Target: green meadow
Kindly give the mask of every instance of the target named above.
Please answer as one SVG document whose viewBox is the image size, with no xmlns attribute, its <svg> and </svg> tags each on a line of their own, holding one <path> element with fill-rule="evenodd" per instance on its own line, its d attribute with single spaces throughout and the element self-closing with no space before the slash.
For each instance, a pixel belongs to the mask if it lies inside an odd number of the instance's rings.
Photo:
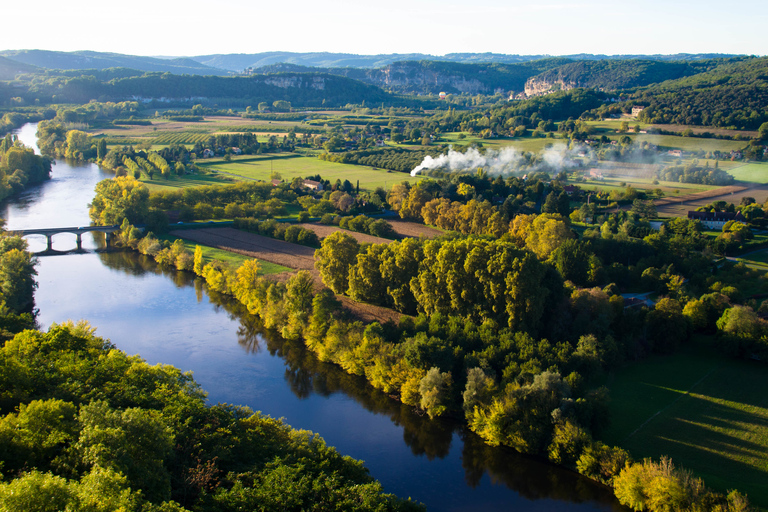
<svg viewBox="0 0 768 512">
<path fill-rule="evenodd" d="M 768 507 L 768 386 L 768 373 L 764 363 L 736 360 L 723 356 L 700 344 L 695 344 L 672 356 L 654 356 L 622 369 L 607 379 L 611 397 L 610 414 L 612 423 L 601 438 L 607 443 L 627 448 L 635 458 L 670 456 L 676 464 L 691 470 L 711 487 L 723 491 L 736 488 L 748 495 L 751 502 L 760 507 Z"/>
<path fill-rule="evenodd" d="M 296 177 L 319 175 L 324 179 L 334 181 L 339 178 L 342 182 L 348 179 L 354 186 L 359 181 L 361 189 L 374 190 L 379 186 L 389 190 L 394 184 L 406 181 L 413 183 L 423 179 L 423 177 L 412 177 L 407 173 L 391 171 L 364 166 L 345 164 L 325 161 L 312 157 L 305 157 L 292 154 L 268 155 L 234 158 L 228 162 L 222 161 L 207 163 L 197 163 L 209 171 L 214 171 L 234 179 L 270 181 L 271 172 L 278 172 L 283 180 L 289 181 Z"/>
<path fill-rule="evenodd" d="M 193 252 L 195 251 L 197 245 L 201 245 L 203 252 L 203 260 L 208 263 L 215 259 L 222 261 L 234 267 L 238 267 L 245 261 L 255 259 L 243 255 L 207 246 L 182 238 L 181 238 L 186 248 Z M 258 260 L 261 267 L 260 275 L 266 275 L 292 271 L 292 269 L 266 261 Z M 158 236 L 159 239 L 172 242 L 179 238 L 167 235 Z"/>
<path fill-rule="evenodd" d="M 729 174 L 739 181 L 763 184 L 768 183 L 768 163 L 750 163 L 726 169 Z"/>
</svg>

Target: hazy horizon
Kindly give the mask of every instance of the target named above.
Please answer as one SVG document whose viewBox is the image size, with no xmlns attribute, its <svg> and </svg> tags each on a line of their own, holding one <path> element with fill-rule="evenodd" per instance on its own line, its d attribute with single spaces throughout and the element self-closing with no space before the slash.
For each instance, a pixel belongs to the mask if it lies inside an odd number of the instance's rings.
<svg viewBox="0 0 768 512">
<path fill-rule="evenodd" d="M 0 47 L 9 49 L 88 50 L 145 56 L 187 56 L 274 51 L 346 53 L 364 55 L 422 53 L 441 56 L 451 53 L 487 53 L 558 56 L 584 53 L 614 55 L 637 54 L 717 53 L 768 55 L 768 40 L 763 36 L 768 19 L 763 3 L 753 0 L 736 0 L 726 5 L 708 0 L 694 4 L 651 0 L 640 6 L 634 4 L 620 5 L 603 0 L 570 3 L 545 0 L 534 5 L 522 1 L 483 0 L 470 7 L 456 0 L 391 1 L 386 4 L 352 4 L 339 0 L 328 0 L 322 3 L 298 0 L 289 4 L 253 4 L 238 0 L 226 0 L 213 5 L 199 1 L 187 2 L 182 9 L 176 4 L 139 0 L 117 10 L 94 0 L 77 0 L 65 4 L 51 0 L 41 0 L 35 4 L 13 3 L 5 7 L 6 19 L 26 20 L 30 23 L 8 23 L 0 36 Z"/>
</svg>

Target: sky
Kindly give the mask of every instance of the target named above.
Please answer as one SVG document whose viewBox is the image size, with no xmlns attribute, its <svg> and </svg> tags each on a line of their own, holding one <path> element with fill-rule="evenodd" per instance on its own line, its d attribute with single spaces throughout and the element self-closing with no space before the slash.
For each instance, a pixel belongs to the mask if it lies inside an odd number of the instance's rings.
<svg viewBox="0 0 768 512">
<path fill-rule="evenodd" d="M 4 27 L 0 33 L 0 49 L 89 50 L 151 56 L 190 56 L 223 53 L 256 53 L 270 51 L 337 52 L 361 54 L 424 53 L 435 55 L 488 52 L 520 55 L 619 54 L 724 53 L 768 55 L 768 8 L 763 0 L 731 0 L 726 2 L 707 0 L 648 0 L 641 2 L 537 0 L 524 2 L 517 0 L 387 0 L 383 1 L 311 0 L 234 0 L 171 2 L 164 0 L 136 0 L 112 3 L 101 0 L 37 0 L 33 2 L 15 1 L 3 6 Z"/>
</svg>

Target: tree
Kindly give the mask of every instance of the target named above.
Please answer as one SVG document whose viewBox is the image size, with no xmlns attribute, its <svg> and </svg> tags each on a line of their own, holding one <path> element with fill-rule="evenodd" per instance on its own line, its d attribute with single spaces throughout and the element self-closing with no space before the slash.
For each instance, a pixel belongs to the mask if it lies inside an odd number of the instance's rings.
<svg viewBox="0 0 768 512">
<path fill-rule="evenodd" d="M 90 134 L 77 130 L 71 130 L 67 132 L 65 157 L 69 159 L 82 159 L 82 153 L 87 152 L 92 146 Z"/>
<path fill-rule="evenodd" d="M 547 259 L 551 253 L 565 241 L 574 237 L 573 233 L 568 227 L 560 215 L 556 214 L 541 214 L 534 219 L 529 232 L 525 240 L 526 247 L 534 252 L 540 259 Z"/>
<path fill-rule="evenodd" d="M 26 243 L 22 238 L 4 236 L 0 240 L 0 289 L 5 306 L 15 312 L 21 312 L 31 308 L 34 300 L 34 291 L 38 285 L 33 278 L 38 274 L 34 268 L 38 260 L 26 250 Z"/>
<path fill-rule="evenodd" d="M 205 266 L 205 262 L 203 258 L 203 251 L 202 246 L 196 245 L 194 253 L 194 263 L 193 270 L 195 274 L 199 276 L 202 275 L 204 266 Z"/>
<path fill-rule="evenodd" d="M 99 160 L 103 160 L 105 157 L 107 153 L 107 144 L 106 139 L 102 138 L 98 140 L 97 149 L 97 156 Z"/>
<path fill-rule="evenodd" d="M 158 411 L 136 408 L 129 408 L 121 411 L 113 409 L 104 402 L 93 402 L 82 407 L 78 416 L 78 422 L 81 427 L 79 438 L 74 447 L 86 464 L 115 470 L 126 476 L 134 488 L 141 489 L 150 500 L 162 501 L 170 497 L 170 476 L 162 461 L 171 453 L 173 436 Z"/>
<path fill-rule="evenodd" d="M 420 402 L 421 408 L 425 410 L 431 419 L 432 418 L 442 415 L 447 409 L 446 397 L 450 396 L 450 388 L 452 381 L 450 372 L 445 372 L 441 373 L 438 367 L 432 367 L 422 379 L 419 384 Z"/>
<path fill-rule="evenodd" d="M 323 240 L 320 248 L 315 251 L 315 266 L 319 271 L 324 283 L 336 293 L 341 294 L 346 293 L 349 285 L 349 269 L 355 262 L 359 249 L 359 245 L 355 238 L 341 231 L 336 231 Z"/>
<path fill-rule="evenodd" d="M 288 321 L 282 330 L 282 335 L 289 339 L 296 339 L 301 335 L 303 328 L 307 325 L 311 310 L 313 295 L 313 280 L 311 275 L 307 270 L 302 270 L 289 279 L 286 285 L 285 302 L 285 311 L 288 316 Z"/>
<path fill-rule="evenodd" d="M 145 221 L 149 212 L 149 192 L 146 186 L 131 177 L 117 177 L 113 179 L 105 179 L 96 184 L 96 194 L 90 206 L 89 215 L 94 222 L 101 225 L 108 225 L 121 224 L 123 220 L 127 218 L 131 224 L 141 224 Z"/>
<path fill-rule="evenodd" d="M 761 124 L 759 128 L 758 129 L 758 135 L 761 141 L 762 140 L 768 140 L 768 122 L 764 122 L 766 123 Z"/>
</svg>

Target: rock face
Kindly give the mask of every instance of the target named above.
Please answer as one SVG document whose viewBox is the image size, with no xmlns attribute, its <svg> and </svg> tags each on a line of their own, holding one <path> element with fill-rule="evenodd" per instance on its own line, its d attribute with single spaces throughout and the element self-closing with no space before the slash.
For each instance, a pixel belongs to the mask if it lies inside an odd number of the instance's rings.
<svg viewBox="0 0 768 512">
<path fill-rule="evenodd" d="M 271 76 L 264 79 L 265 84 L 285 89 L 292 88 L 299 88 L 306 87 L 318 90 L 324 90 L 326 85 L 324 77 L 305 75 L 279 75 L 277 76 Z"/>
<path fill-rule="evenodd" d="M 428 69 L 415 63 L 402 62 L 404 63 L 395 63 L 369 72 L 370 79 L 381 86 L 389 89 L 427 93 L 436 93 L 442 91 L 453 93 L 477 94 L 482 93 L 493 93 L 492 89 L 477 78 L 470 78 L 461 74 L 446 72 L 439 70 Z"/>
<path fill-rule="evenodd" d="M 578 87 L 575 83 L 561 79 L 552 81 L 543 79 L 536 77 L 532 77 L 525 83 L 524 93 L 526 97 L 538 96 L 559 91 L 566 91 Z"/>
</svg>

